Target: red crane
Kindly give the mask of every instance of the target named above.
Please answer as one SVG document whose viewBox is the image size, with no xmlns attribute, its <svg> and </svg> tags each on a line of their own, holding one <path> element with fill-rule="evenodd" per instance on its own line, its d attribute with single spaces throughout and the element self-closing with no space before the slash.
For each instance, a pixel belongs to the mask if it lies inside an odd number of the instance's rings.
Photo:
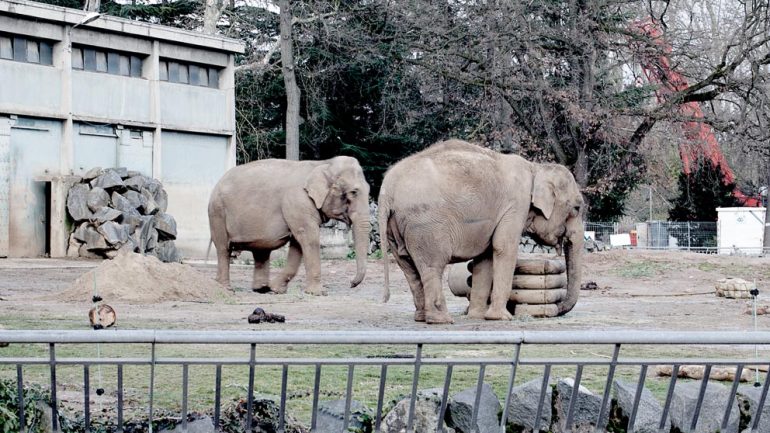
<svg viewBox="0 0 770 433">
<path fill-rule="evenodd" d="M 699 156 L 703 156 L 719 167 L 724 184 L 729 184 L 735 182 L 735 176 L 720 148 L 712 128 L 707 123 L 698 120 L 705 118 L 698 102 L 679 103 L 678 110 L 684 117 L 695 119 L 683 123 L 684 134 L 686 139 L 679 145 L 679 151 L 683 166 L 683 170 L 686 175 L 691 175 Z M 669 58 L 671 48 L 665 40 L 657 24 L 651 21 L 636 21 L 635 26 L 656 44 L 659 49 L 652 52 L 641 52 L 641 65 L 648 82 L 660 84 L 655 93 L 659 101 L 663 101 L 673 94 L 689 87 L 688 83 L 686 78 L 671 68 Z M 758 207 L 762 205 L 760 198 L 748 196 L 736 188 L 732 193 L 744 206 L 753 207 Z"/>
</svg>

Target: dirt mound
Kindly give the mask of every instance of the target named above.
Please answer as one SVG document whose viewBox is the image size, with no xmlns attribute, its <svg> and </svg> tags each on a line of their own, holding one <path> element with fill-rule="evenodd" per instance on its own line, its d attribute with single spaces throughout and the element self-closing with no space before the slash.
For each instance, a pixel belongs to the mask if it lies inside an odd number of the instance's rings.
<svg viewBox="0 0 770 433">
<path fill-rule="evenodd" d="M 186 265 L 175 263 L 164 263 L 152 256 L 146 256 L 135 253 L 123 253 L 111 260 L 106 260 L 97 267 L 80 276 L 68 289 L 51 296 L 52 300 L 89 302 L 95 292 L 106 302 L 121 301 L 133 303 L 146 303 L 164 301 L 207 301 L 227 296 L 226 289 L 214 280 Z"/>
</svg>

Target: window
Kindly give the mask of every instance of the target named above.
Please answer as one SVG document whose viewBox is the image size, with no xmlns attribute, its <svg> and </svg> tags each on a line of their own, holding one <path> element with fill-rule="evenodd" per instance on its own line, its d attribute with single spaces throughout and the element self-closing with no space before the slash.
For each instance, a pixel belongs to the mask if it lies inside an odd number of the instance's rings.
<svg viewBox="0 0 770 433">
<path fill-rule="evenodd" d="M 189 63 L 185 63 L 167 60 L 161 60 L 159 65 L 160 71 L 160 80 L 177 83 L 188 84 L 196 86 L 215 88 L 219 88 L 219 68 Z"/>
<path fill-rule="evenodd" d="M 4 34 L 0 34 L 0 59 L 14 60 L 21 62 L 40 64 L 49 66 L 53 64 L 53 47 L 52 42 L 28 38 L 23 36 L 16 36 Z"/>
<path fill-rule="evenodd" d="M 142 73 L 143 59 L 138 56 L 125 54 L 118 52 L 87 47 L 73 47 L 72 52 L 72 69 L 96 72 L 102 72 L 114 75 L 128 76 L 133 77 L 141 77 Z"/>
</svg>

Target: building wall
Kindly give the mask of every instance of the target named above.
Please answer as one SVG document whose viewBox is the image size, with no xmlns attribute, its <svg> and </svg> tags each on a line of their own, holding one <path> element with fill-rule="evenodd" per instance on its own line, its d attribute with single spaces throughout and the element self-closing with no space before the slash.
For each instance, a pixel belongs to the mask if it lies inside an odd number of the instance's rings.
<svg viewBox="0 0 770 433">
<path fill-rule="evenodd" d="M 7 113 L 22 113 L 44 115 L 60 115 L 61 97 L 62 93 L 61 86 L 61 71 L 55 67 L 24 63 L 7 60 L 1 60 L 3 65 L 0 69 L 0 83 L 4 83 L 0 88 L 0 110 Z"/>
<path fill-rule="evenodd" d="M 149 124 L 151 121 L 150 104 L 151 96 L 150 81 L 143 78 L 126 77 L 95 72 L 81 71 L 73 71 L 72 82 L 73 93 L 72 100 L 73 112 L 82 117 L 95 118 L 103 118 L 119 120 L 129 120 L 133 123 L 144 123 Z"/>
<path fill-rule="evenodd" d="M 169 213 L 177 219 L 179 236 L 177 244 L 185 257 L 203 257 L 208 245 L 209 232 L 206 208 L 210 191 L 224 171 L 235 164 L 234 53 L 244 52 L 241 42 L 104 16 L 87 25 L 77 25 L 85 16 L 85 12 L 21 0 L 0 0 L 0 35 L 22 36 L 32 40 L 44 41 L 52 47 L 52 66 L 0 58 L 0 143 L 0 256 L 41 256 L 49 250 L 52 256 L 64 256 L 67 244 L 66 185 L 72 175 L 79 175 L 94 167 L 126 167 L 160 179 L 169 193 Z M 84 57 L 76 57 L 77 50 L 93 50 L 141 59 L 140 72 L 132 76 L 86 70 Z M 210 80 L 211 87 L 163 81 L 159 70 L 165 61 L 216 69 L 218 81 Z"/>
<path fill-rule="evenodd" d="M 163 132 L 163 144 L 162 162 L 163 170 L 162 181 L 169 196 L 168 213 L 174 216 L 178 225 L 177 247 L 184 251 L 204 253 L 210 240 L 207 208 L 211 190 L 227 169 L 227 138 L 175 132 Z"/>
<path fill-rule="evenodd" d="M 47 231 L 50 216 L 49 201 L 46 192 L 46 182 L 37 181 L 41 175 L 57 172 L 60 158 L 60 145 L 62 134 L 62 121 L 18 117 L 11 128 L 10 135 L 10 218 L 9 229 L 10 233 L 9 244 L 12 255 L 26 257 L 41 256 L 45 254 L 48 241 Z"/>
</svg>

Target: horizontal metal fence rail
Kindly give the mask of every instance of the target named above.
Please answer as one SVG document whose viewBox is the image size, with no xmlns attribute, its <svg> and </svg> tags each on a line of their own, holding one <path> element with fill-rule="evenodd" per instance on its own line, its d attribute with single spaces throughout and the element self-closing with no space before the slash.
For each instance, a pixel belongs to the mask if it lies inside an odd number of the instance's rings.
<svg viewBox="0 0 770 433">
<path fill-rule="evenodd" d="M 343 423 L 346 431 L 350 421 L 355 366 L 381 366 L 376 414 L 374 418 L 376 432 L 380 431 L 388 366 L 407 366 L 413 369 L 407 425 L 407 432 L 414 432 L 415 404 L 421 366 L 445 366 L 446 370 L 438 419 L 444 420 L 454 367 L 471 365 L 479 368 L 471 425 L 476 425 L 480 395 L 487 366 L 509 366 L 507 389 L 499 430 L 504 433 L 512 390 L 519 366 L 542 366 L 543 379 L 539 404 L 532 431 L 539 431 L 540 416 L 545 408 L 544 399 L 553 366 L 575 366 L 574 385 L 566 417 L 566 425 L 571 426 L 574 419 L 578 391 L 585 366 L 608 366 L 601 406 L 595 425 L 605 426 L 609 415 L 610 393 L 617 366 L 638 366 L 639 370 L 637 387 L 627 432 L 634 432 L 636 416 L 649 367 L 655 365 L 672 365 L 672 373 L 659 425 L 660 432 L 668 431 L 668 418 L 680 366 L 687 364 L 703 365 L 706 379 L 714 366 L 736 366 L 736 372 L 721 426 L 723 430 L 727 427 L 742 371 L 752 365 L 770 366 L 770 358 L 749 358 L 738 356 L 727 358 L 626 358 L 620 356 L 622 346 L 645 345 L 691 345 L 732 350 L 740 346 L 770 346 L 770 332 L 670 332 L 648 331 L 504 331 L 489 332 L 452 331 L 362 331 L 358 332 L 280 331 L 245 332 L 237 331 L 180 331 L 126 330 L 76 331 L 42 330 L 38 331 L 0 331 L 0 342 L 11 344 L 46 344 L 49 355 L 43 358 L 4 357 L 4 349 L 0 348 L 0 369 L 16 367 L 18 414 L 22 427 L 25 417 L 23 387 L 25 366 L 46 365 L 50 367 L 51 421 L 53 431 L 58 431 L 57 366 L 83 366 L 84 418 L 87 432 L 90 425 L 90 367 L 97 365 L 111 365 L 117 368 L 117 429 L 123 431 L 123 367 L 127 365 L 150 365 L 149 420 L 153 415 L 155 365 L 178 365 L 182 374 L 182 431 L 187 429 L 189 366 L 206 365 L 215 367 L 214 425 L 219 426 L 223 366 L 239 365 L 248 367 L 248 396 L 253 397 L 256 367 L 266 365 L 281 366 L 279 431 L 284 431 L 289 366 L 315 366 L 312 406 L 311 430 L 315 431 L 322 366 L 348 366 Z M 261 358 L 257 356 L 257 346 L 274 344 L 309 345 L 414 345 L 414 355 L 408 358 L 366 358 L 358 357 L 336 358 Z M 65 358 L 56 356 L 56 349 L 63 344 L 150 344 L 150 356 L 135 358 Z M 179 344 L 249 345 L 249 356 L 240 358 L 158 357 L 156 346 Z M 531 345 L 608 345 L 614 348 L 610 358 L 527 358 L 521 354 Z M 498 345 L 510 350 L 510 357 L 430 358 L 423 356 L 423 349 L 431 345 Z M 690 428 L 696 429 L 708 381 L 703 380 Z M 770 383 L 765 376 L 758 407 L 764 407 Z M 246 426 L 252 425 L 253 399 L 247 398 Z M 758 411 L 751 421 L 751 432 L 758 432 L 762 411 Z M 443 432 L 445 427 L 441 421 L 435 431 Z M 597 433 L 605 430 L 597 426 Z"/>
</svg>

